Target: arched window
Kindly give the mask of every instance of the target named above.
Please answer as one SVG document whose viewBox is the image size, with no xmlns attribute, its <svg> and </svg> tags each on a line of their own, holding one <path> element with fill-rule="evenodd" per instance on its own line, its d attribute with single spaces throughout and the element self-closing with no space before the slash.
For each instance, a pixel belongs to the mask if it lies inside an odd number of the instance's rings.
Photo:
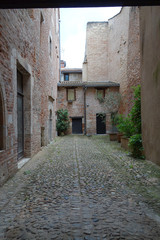
<svg viewBox="0 0 160 240">
<path fill-rule="evenodd" d="M 0 89 L 0 150 L 3 150 L 4 148 L 4 116 L 3 105 L 2 94 Z"/>
</svg>

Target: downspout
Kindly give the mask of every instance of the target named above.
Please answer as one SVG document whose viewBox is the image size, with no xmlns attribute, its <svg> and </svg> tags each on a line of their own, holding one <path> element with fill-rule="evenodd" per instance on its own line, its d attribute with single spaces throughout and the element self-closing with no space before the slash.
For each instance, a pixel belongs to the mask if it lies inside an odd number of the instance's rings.
<svg viewBox="0 0 160 240">
<path fill-rule="evenodd" d="M 88 134 L 87 133 L 87 128 L 86 115 L 86 92 L 87 88 L 88 87 L 84 86 L 84 135 Z"/>
<path fill-rule="evenodd" d="M 61 45 L 60 32 L 60 24 L 61 20 L 59 18 L 59 82 L 61 82 Z"/>
</svg>

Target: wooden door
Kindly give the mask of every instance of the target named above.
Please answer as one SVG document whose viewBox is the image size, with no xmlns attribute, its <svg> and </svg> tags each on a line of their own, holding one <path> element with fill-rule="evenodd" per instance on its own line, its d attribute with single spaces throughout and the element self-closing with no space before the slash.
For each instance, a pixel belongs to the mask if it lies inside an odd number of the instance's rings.
<svg viewBox="0 0 160 240">
<path fill-rule="evenodd" d="M 73 118 L 72 121 L 72 133 L 75 134 L 82 134 L 82 118 Z"/>
<path fill-rule="evenodd" d="M 24 154 L 24 119 L 23 102 L 23 76 L 18 70 L 17 72 L 17 130 L 18 146 L 18 159 L 22 158 Z"/>
<path fill-rule="evenodd" d="M 106 115 L 104 114 L 96 114 L 96 122 L 97 134 L 106 134 L 106 120 L 105 122 L 106 118 Z"/>
</svg>

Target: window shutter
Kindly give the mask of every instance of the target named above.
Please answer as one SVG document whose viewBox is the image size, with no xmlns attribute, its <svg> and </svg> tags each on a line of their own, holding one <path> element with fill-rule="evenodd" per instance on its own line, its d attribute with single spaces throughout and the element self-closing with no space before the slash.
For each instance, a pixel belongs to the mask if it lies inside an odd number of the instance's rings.
<svg viewBox="0 0 160 240">
<path fill-rule="evenodd" d="M 68 89 L 68 101 L 74 101 L 75 99 L 75 93 L 74 89 Z"/>
</svg>

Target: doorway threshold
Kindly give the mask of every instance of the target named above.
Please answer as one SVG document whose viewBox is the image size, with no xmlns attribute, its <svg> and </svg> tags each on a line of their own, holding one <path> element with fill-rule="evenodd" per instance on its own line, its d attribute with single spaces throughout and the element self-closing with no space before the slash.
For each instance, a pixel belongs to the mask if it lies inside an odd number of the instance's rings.
<svg viewBox="0 0 160 240">
<path fill-rule="evenodd" d="M 31 159 L 29 158 L 22 158 L 18 163 L 18 169 L 20 169 Z"/>
</svg>

